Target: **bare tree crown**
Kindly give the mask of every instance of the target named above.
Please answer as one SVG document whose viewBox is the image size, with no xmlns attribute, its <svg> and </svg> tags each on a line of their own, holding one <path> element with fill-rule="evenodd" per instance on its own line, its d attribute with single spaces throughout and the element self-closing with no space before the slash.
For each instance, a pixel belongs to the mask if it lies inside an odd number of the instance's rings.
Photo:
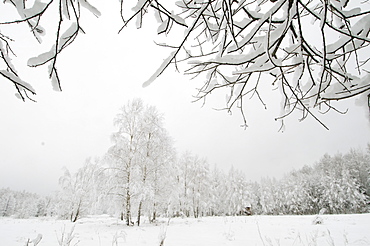
<svg viewBox="0 0 370 246">
<path fill-rule="evenodd" d="M 186 32 L 178 43 L 159 44 L 171 50 L 168 56 L 144 85 L 149 85 L 171 65 L 178 69 L 181 62 L 187 64 L 183 72 L 194 77 L 202 77 L 204 82 L 197 96 L 198 100 L 206 99 L 209 94 L 216 90 L 228 89 L 226 109 L 230 111 L 234 108 L 240 109 L 246 124 L 243 107 L 243 99 L 256 96 L 265 107 L 267 106 L 261 93 L 261 83 L 270 83 L 273 89 L 280 91 L 282 96 L 282 112 L 279 118 L 283 118 L 295 111 L 302 111 L 302 119 L 312 116 L 322 124 L 312 111 L 315 107 L 321 111 L 336 110 L 331 102 L 360 95 L 368 96 L 370 88 L 370 79 L 368 69 L 369 52 L 370 8 L 367 2 L 340 0 L 189 0 L 176 1 L 144 0 L 134 1 L 131 15 L 125 15 L 127 4 L 120 0 L 121 4 L 120 12 L 123 22 L 121 31 L 134 20 L 139 28 L 145 23 L 145 15 L 154 13 L 158 23 L 158 35 L 177 33 L 177 29 Z M 32 7 L 27 7 L 24 1 L 18 0 L 3 1 L 2 6 L 11 6 L 18 11 L 19 18 L 0 22 L 0 44 L 1 58 L 5 68 L 0 71 L 1 75 L 13 83 L 22 99 L 28 97 L 28 93 L 36 94 L 31 85 L 19 78 L 11 61 L 12 53 L 10 36 L 2 35 L 1 26 L 26 22 L 37 40 L 43 31 L 41 24 L 43 15 L 54 2 L 36 0 Z M 56 89 L 60 89 L 60 82 L 57 71 L 56 64 L 58 54 L 74 40 L 81 29 L 79 22 L 81 7 L 85 7 L 96 15 L 101 13 L 85 0 L 59 0 L 58 5 L 59 20 L 54 44 L 50 50 L 28 60 L 28 66 L 49 65 L 49 76 Z"/>
</svg>

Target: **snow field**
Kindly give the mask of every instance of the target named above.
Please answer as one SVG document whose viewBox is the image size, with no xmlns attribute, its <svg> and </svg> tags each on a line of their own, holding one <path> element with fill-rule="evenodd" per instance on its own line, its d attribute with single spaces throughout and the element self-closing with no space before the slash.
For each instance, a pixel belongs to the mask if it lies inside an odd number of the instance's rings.
<svg viewBox="0 0 370 246">
<path fill-rule="evenodd" d="M 24 219 L 0 218 L 0 245 L 9 246 L 26 245 L 27 239 L 31 241 L 41 234 L 42 238 L 38 246 L 68 245 L 89 246 L 131 245 L 135 246 L 150 245 L 161 245 L 162 238 L 165 245 L 181 246 L 210 245 L 215 246 L 224 245 L 229 246 L 252 245 L 284 245 L 347 245 L 370 245 L 370 213 L 361 215 L 322 215 L 323 223 L 315 225 L 312 222 L 316 216 L 271 216 L 227 217 L 207 217 L 198 219 L 190 218 L 172 218 L 168 225 L 168 219 L 163 219 L 155 224 L 144 223 L 140 226 L 127 227 L 124 223 L 112 217 L 106 216 L 94 216 L 81 219 L 74 223 L 64 220 L 58 220 L 51 218 L 38 218 Z M 61 238 L 65 243 L 72 234 L 71 244 L 61 244 Z"/>
</svg>

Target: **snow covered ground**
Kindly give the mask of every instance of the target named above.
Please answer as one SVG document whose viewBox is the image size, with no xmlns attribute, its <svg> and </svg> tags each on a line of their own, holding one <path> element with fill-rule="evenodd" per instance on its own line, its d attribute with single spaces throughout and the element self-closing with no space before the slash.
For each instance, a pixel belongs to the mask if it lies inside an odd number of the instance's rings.
<svg viewBox="0 0 370 246">
<path fill-rule="evenodd" d="M 370 245 L 370 213 L 360 215 L 322 215 L 322 224 L 313 224 L 314 216 L 266 216 L 232 217 L 209 217 L 197 219 L 191 218 L 175 218 L 170 220 L 164 219 L 156 224 L 143 223 L 140 227 L 135 226 L 131 227 L 125 226 L 123 222 L 108 216 L 97 216 L 80 219 L 74 224 L 68 221 L 49 218 L 16 219 L 10 218 L 0 218 L 0 245 L 9 246 L 25 246 L 28 239 L 33 240 L 42 235 L 39 246 L 70 245 L 86 246 L 125 245 L 159 245 L 164 238 L 163 245 L 183 246 L 200 245 L 210 245 L 214 246 L 225 245 L 252 245 L 279 245 L 283 246 L 288 245 Z M 69 238 L 73 240 L 69 243 L 62 244 L 62 239 L 65 243 Z M 34 242 L 27 245 L 34 245 Z"/>
</svg>

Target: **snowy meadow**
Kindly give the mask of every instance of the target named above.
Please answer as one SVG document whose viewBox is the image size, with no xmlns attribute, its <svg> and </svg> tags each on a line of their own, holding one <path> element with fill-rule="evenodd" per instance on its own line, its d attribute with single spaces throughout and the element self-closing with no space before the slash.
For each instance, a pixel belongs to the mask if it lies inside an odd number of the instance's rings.
<svg viewBox="0 0 370 246">
<path fill-rule="evenodd" d="M 316 163 L 290 172 L 280 179 L 266 177 L 257 182 L 249 181 L 243 172 L 231 166 L 227 172 L 209 164 L 206 159 L 189 152 L 178 154 L 164 125 L 163 118 L 154 106 L 145 105 L 142 100 L 138 99 L 126 103 L 113 121 L 118 130 L 111 135 L 113 144 L 104 156 L 88 159 L 76 172 L 65 169 L 59 180 L 60 189 L 46 196 L 4 188 L 0 188 L 0 244 L 8 246 L 17 245 L 73 246 L 130 245 L 263 245 L 370 245 L 370 196 L 369 172 L 370 168 L 370 144 L 366 150 L 354 149 L 345 154 L 325 155 Z"/>
<path fill-rule="evenodd" d="M 351 215 L 320 215 L 322 224 L 315 224 L 316 215 L 298 216 L 265 216 L 261 215 L 247 216 L 222 216 L 198 218 L 184 218 L 162 219 L 155 223 L 144 222 L 141 227 L 127 227 L 123 221 L 106 215 L 86 217 L 75 223 L 65 220 L 59 220 L 52 218 L 36 218 L 24 219 L 0 218 L 1 245 L 13 246 L 20 245 L 67 245 L 90 246 L 119 245 L 174 245 L 178 246 L 203 245 L 303 245 L 370 245 L 370 214 L 353 214 Z M 34 243 L 35 238 L 38 242 Z"/>
</svg>

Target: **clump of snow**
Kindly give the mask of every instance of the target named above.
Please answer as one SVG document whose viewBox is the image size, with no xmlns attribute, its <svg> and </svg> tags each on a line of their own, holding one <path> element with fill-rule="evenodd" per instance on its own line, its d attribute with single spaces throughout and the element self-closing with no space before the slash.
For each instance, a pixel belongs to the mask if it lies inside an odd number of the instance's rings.
<svg viewBox="0 0 370 246">
<path fill-rule="evenodd" d="M 79 1 L 79 4 L 88 10 L 96 16 L 101 16 L 101 12 L 95 7 L 90 4 L 90 3 L 85 0 L 81 1 Z"/>
<path fill-rule="evenodd" d="M 143 83 L 143 87 L 146 87 L 150 85 L 158 76 L 162 74 L 165 69 L 170 63 L 174 58 L 176 54 L 176 51 L 174 51 L 165 59 L 164 59 L 161 65 L 156 71 L 148 80 Z"/>
</svg>

